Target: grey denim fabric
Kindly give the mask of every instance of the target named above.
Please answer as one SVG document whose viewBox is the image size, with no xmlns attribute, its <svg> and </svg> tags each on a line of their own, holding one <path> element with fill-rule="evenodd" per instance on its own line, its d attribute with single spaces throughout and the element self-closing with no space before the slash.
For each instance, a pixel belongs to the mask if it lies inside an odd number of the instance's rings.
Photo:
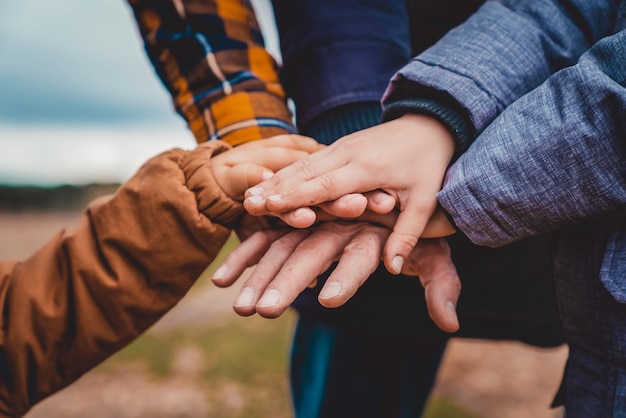
<svg viewBox="0 0 626 418">
<path fill-rule="evenodd" d="M 467 111 L 477 133 L 476 139 L 449 170 L 438 198 L 459 227 L 474 243 L 496 247 L 550 231 L 557 231 L 554 249 L 554 265 L 560 314 L 570 351 L 565 391 L 568 417 L 626 417 L 626 29 L 626 1 L 592 0 L 554 1 L 489 1 L 463 25 L 452 31 L 434 46 L 413 60 L 396 74 L 386 94 L 385 107 L 403 98 L 399 88 L 411 83 L 448 93 Z"/>
<path fill-rule="evenodd" d="M 449 171 L 439 198 L 442 204 L 454 218 L 461 230 L 465 231 L 473 242 L 483 245 L 498 246 L 617 211 L 626 209 L 626 30 L 599 42 L 574 65 L 557 72 L 539 87 L 516 101 L 482 132 L 470 148 Z"/>
</svg>

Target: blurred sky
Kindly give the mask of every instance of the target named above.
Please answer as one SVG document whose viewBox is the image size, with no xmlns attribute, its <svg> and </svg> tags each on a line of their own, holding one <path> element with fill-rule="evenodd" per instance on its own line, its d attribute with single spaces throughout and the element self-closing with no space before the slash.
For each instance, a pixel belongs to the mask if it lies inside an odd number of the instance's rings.
<svg viewBox="0 0 626 418">
<path fill-rule="evenodd" d="M 44 185 L 123 181 L 135 171 L 143 161 L 163 150 L 176 146 L 191 148 L 196 144 L 183 121 L 172 109 L 170 99 L 148 61 L 136 28 L 131 9 L 124 0 L 28 0 L 18 1 L 0 0 L 0 184 L 37 184 Z M 276 52 L 277 41 L 267 0 L 253 1 L 271 51 Z"/>
</svg>

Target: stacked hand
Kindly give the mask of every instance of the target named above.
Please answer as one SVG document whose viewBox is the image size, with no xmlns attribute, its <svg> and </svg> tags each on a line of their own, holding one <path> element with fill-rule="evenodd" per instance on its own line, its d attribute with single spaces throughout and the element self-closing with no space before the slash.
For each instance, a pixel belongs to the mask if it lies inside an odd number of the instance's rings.
<svg viewBox="0 0 626 418">
<path fill-rule="evenodd" d="M 311 228 L 290 231 L 268 230 L 257 232 L 229 254 L 212 277 L 213 282 L 220 287 L 231 286 L 247 267 L 257 266 L 243 285 L 234 304 L 235 311 L 244 316 L 256 313 L 269 318 L 280 316 L 305 288 L 315 283 L 316 277 L 328 269 L 337 260 L 338 264 L 322 288 L 318 299 L 322 305 L 331 308 L 340 306 L 353 296 L 363 283 L 378 266 L 383 245 L 390 233 L 389 229 L 366 222 L 334 222 L 330 221 Z M 446 241 L 442 239 L 424 239 L 412 251 L 404 264 L 402 273 L 418 277 L 425 289 L 425 296 L 431 318 L 444 331 L 455 332 L 459 327 L 456 311 L 456 305 L 461 289 L 461 284 L 450 256 L 450 251 Z"/>
<path fill-rule="evenodd" d="M 329 147 L 316 152 L 279 171 L 273 176 L 261 174 L 262 182 L 245 193 L 244 205 L 251 214 L 259 216 L 277 216 L 291 226 L 307 229 L 292 230 L 269 228 L 269 223 L 257 222 L 261 227 L 228 256 L 212 278 L 217 286 L 229 286 L 249 267 L 256 264 L 256 269 L 243 285 L 233 309 L 241 315 L 259 314 L 266 317 L 277 317 L 294 301 L 296 297 L 335 261 L 339 263 L 320 292 L 319 302 L 326 307 L 339 307 L 352 296 L 376 268 L 382 256 L 388 269 L 392 272 L 418 276 L 424 288 L 430 315 L 437 325 L 445 331 L 456 331 L 459 326 L 455 310 L 460 290 L 460 281 L 451 260 L 447 243 L 443 240 L 417 240 L 426 237 L 439 237 L 454 233 L 453 229 L 437 205 L 436 195 L 454 150 L 453 140 L 448 131 L 435 120 L 422 115 L 408 115 L 399 119 L 343 138 Z M 336 218 L 351 219 L 351 221 L 332 221 Z"/>
</svg>

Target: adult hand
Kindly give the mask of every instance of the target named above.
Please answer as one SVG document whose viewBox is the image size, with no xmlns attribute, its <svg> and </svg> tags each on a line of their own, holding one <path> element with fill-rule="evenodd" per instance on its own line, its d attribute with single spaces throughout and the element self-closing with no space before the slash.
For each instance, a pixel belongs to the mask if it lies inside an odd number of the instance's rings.
<svg viewBox="0 0 626 418">
<path fill-rule="evenodd" d="M 231 286 L 248 266 L 258 265 L 243 285 L 234 304 L 234 309 L 239 315 L 247 316 L 258 312 L 261 316 L 273 318 L 283 313 L 296 297 L 335 261 L 339 260 L 338 265 L 327 280 L 318 297 L 320 304 L 330 308 L 341 306 L 355 294 L 358 289 L 378 266 L 382 247 L 390 231 L 386 228 L 363 222 L 326 222 L 314 228 L 289 232 L 272 230 L 258 232 L 244 242 L 227 257 L 211 279 L 218 286 Z M 459 329 L 455 308 L 461 288 L 459 279 L 451 259 L 449 248 L 444 240 L 421 240 L 409 256 L 402 270 L 404 274 L 418 276 L 425 289 L 425 296 L 431 318 L 444 331 L 453 332 Z"/>
<path fill-rule="evenodd" d="M 247 191 L 243 206 L 253 215 L 283 214 L 282 218 L 292 226 L 303 227 L 311 225 L 315 218 L 309 207 L 337 199 L 343 195 L 381 190 L 394 198 L 398 204 L 400 212 L 397 222 L 384 247 L 383 259 L 388 270 L 395 274 L 400 273 L 404 262 L 422 234 L 437 205 L 436 194 L 440 190 L 444 174 L 454 152 L 454 141 L 451 135 L 439 121 L 426 115 L 408 114 L 398 119 L 343 137 L 330 146 L 317 152 L 278 172 L 272 177 Z"/>
<path fill-rule="evenodd" d="M 255 234 L 243 243 L 227 256 L 212 278 L 214 283 L 219 286 L 230 286 L 246 268 L 256 264 L 256 268 L 243 285 L 234 305 L 235 311 L 241 315 L 251 315 L 256 312 L 265 317 L 277 317 L 292 304 L 296 297 L 335 261 L 339 259 L 339 263 L 320 294 L 320 304 L 329 307 L 337 307 L 346 302 L 378 266 L 383 244 L 389 233 L 389 229 L 364 222 L 325 222 L 313 228 L 294 230 L 282 235 L 276 231 L 262 231 Z M 338 277 L 339 287 L 327 283 L 333 283 L 334 277 Z"/>
</svg>

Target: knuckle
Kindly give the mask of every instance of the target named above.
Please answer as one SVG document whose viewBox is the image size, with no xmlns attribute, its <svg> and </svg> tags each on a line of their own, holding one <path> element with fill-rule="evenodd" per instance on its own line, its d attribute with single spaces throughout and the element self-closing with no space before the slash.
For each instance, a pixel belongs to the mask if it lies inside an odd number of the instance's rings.
<svg viewBox="0 0 626 418">
<path fill-rule="evenodd" d="M 402 233 L 396 232 L 394 235 L 394 241 L 396 246 L 406 249 L 413 249 L 416 245 L 418 241 L 418 237 L 415 235 L 406 233 Z"/>
<path fill-rule="evenodd" d="M 305 158 L 299 160 L 295 162 L 293 166 L 296 171 L 298 178 L 303 179 L 301 180 L 307 181 L 313 178 L 314 174 L 313 170 L 308 161 L 309 160 Z"/>
<path fill-rule="evenodd" d="M 344 254 L 355 257 L 360 257 L 365 258 L 369 260 L 374 258 L 379 259 L 381 255 L 381 247 L 374 236 L 367 236 L 360 239 L 351 241 L 344 249 Z"/>
<path fill-rule="evenodd" d="M 326 193 L 327 197 L 333 189 L 334 190 L 335 186 L 335 182 L 332 176 L 328 174 L 323 174 L 317 178 L 317 181 L 320 187 Z"/>
<path fill-rule="evenodd" d="M 322 246 L 327 245 L 327 238 L 326 234 L 318 233 L 314 233 L 307 237 L 307 239 L 302 241 L 301 248 L 306 249 L 312 249 L 319 248 Z"/>
<path fill-rule="evenodd" d="M 296 230 L 274 241 L 270 245 L 270 249 L 273 253 L 275 251 L 281 253 L 292 250 L 299 244 L 307 233 L 307 230 Z"/>
</svg>

